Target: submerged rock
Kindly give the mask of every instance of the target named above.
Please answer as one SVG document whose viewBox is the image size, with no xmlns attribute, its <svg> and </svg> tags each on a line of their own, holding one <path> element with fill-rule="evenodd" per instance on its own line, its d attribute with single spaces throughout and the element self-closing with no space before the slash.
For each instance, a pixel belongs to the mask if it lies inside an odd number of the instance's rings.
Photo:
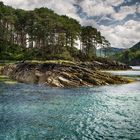
<svg viewBox="0 0 140 140">
<path fill-rule="evenodd" d="M 130 82 L 126 79 L 116 76 L 114 76 L 108 73 L 102 72 L 96 69 L 96 67 L 92 66 L 90 63 L 86 64 L 72 64 L 66 65 L 62 64 L 46 63 L 48 64 L 28 63 L 19 63 L 21 64 L 13 65 L 6 65 L 6 66 L 2 68 L 1 73 L 10 77 L 11 78 L 20 82 L 38 84 L 42 84 L 54 87 L 73 87 L 88 86 L 103 85 L 116 84 L 127 83 Z"/>
</svg>

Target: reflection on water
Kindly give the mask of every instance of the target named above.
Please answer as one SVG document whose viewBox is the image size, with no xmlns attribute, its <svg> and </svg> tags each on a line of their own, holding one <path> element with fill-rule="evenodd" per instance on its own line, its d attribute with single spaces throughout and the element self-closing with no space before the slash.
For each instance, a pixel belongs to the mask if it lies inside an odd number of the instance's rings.
<svg viewBox="0 0 140 140">
<path fill-rule="evenodd" d="M 50 140 L 54 139 L 58 140 L 62 139 L 71 140 L 86 140 L 90 139 L 97 140 L 110 140 L 114 139 L 119 140 L 126 139 L 124 140 L 136 139 L 140 139 L 140 82 L 133 83 L 120 85 L 106 86 L 90 88 L 61 89 L 57 88 L 51 88 L 42 86 L 21 84 L 20 83 L 12 84 L 0 83 L 0 140 Z"/>
<path fill-rule="evenodd" d="M 131 66 L 133 70 L 139 70 L 140 72 L 140 66 Z"/>
</svg>

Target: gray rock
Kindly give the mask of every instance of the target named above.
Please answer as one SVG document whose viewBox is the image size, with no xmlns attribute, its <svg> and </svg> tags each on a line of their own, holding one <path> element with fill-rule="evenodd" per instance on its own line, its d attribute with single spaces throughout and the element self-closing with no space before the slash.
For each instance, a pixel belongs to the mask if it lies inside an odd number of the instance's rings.
<svg viewBox="0 0 140 140">
<path fill-rule="evenodd" d="M 40 84 L 44 84 L 49 86 L 58 87 L 74 87 L 87 86 L 104 85 L 115 84 L 126 83 L 130 82 L 126 79 L 120 78 L 121 77 L 114 76 L 110 74 L 102 72 L 96 69 L 97 65 L 98 64 L 87 62 L 89 63 L 84 63 L 70 64 L 69 65 L 49 63 L 50 64 L 41 64 L 25 63 L 21 63 L 17 65 L 7 65 L 1 69 L 2 74 L 6 75 L 17 81 L 27 83 Z M 99 62 L 98 65 L 101 65 Z"/>
</svg>

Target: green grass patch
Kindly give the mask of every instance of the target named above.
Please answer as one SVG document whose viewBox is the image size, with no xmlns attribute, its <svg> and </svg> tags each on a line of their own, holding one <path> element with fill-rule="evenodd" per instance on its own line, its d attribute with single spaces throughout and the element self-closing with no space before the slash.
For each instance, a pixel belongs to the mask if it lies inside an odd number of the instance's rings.
<svg viewBox="0 0 140 140">
<path fill-rule="evenodd" d="M 49 63 L 60 64 L 75 64 L 75 62 L 66 60 L 48 60 L 44 61 L 34 60 L 30 60 L 32 61 L 27 61 L 25 62 L 37 63 L 41 64 L 45 63 Z"/>
<path fill-rule="evenodd" d="M 37 63 L 41 64 L 48 63 L 61 64 L 77 64 L 73 61 L 65 60 L 48 60 L 44 61 L 36 60 L 26 60 L 25 62 Z M 19 62 L 23 62 L 21 61 L 17 61 L 3 60 L 5 61 L 0 61 L 0 65 L 1 67 L 8 64 L 14 64 Z"/>
<path fill-rule="evenodd" d="M 7 76 L 1 75 L 0 76 L 0 83 L 12 84 L 16 84 L 17 82 L 17 81 L 9 79 Z"/>
</svg>

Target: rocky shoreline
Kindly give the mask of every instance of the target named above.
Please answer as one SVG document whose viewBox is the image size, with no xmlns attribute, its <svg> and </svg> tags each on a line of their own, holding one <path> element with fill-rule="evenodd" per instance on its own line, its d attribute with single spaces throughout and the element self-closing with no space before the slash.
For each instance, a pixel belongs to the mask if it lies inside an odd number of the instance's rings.
<svg viewBox="0 0 140 140">
<path fill-rule="evenodd" d="M 4 66 L 1 70 L 1 74 L 5 75 L 11 78 L 20 82 L 27 83 L 37 84 L 41 84 L 53 87 L 74 87 L 89 86 L 102 85 L 119 84 L 124 83 L 128 83 L 131 81 L 130 80 L 120 77 L 111 75 L 111 74 L 103 72 L 101 72 L 97 66 L 102 66 L 99 63 L 95 66 L 95 63 L 88 63 L 66 64 L 46 63 L 41 63 L 43 64 L 38 63 L 24 62 L 26 63 L 13 64 Z"/>
<path fill-rule="evenodd" d="M 110 61 L 106 59 L 99 59 L 101 60 L 97 60 L 90 62 L 84 62 L 76 63 L 76 65 L 83 67 L 92 69 L 93 70 L 126 70 L 133 69 L 131 67 L 125 64 L 115 61 L 110 60 Z"/>
</svg>

